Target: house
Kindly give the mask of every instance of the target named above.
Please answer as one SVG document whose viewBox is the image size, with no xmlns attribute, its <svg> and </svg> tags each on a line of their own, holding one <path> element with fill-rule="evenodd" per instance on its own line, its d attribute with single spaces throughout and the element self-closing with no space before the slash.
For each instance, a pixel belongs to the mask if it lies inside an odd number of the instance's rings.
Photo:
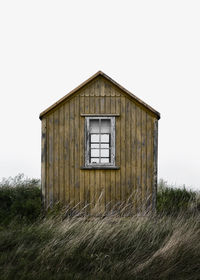
<svg viewBox="0 0 200 280">
<path fill-rule="evenodd" d="M 158 123 L 160 116 L 158 112 L 100 71 L 91 77 L 40 114 L 40 118 L 42 122 L 42 169 L 41 173 L 43 201 L 46 208 L 59 202 L 79 211 L 84 209 L 87 214 L 96 215 L 122 206 L 136 212 L 146 211 L 155 209 L 157 184 L 157 169 Z"/>
</svg>

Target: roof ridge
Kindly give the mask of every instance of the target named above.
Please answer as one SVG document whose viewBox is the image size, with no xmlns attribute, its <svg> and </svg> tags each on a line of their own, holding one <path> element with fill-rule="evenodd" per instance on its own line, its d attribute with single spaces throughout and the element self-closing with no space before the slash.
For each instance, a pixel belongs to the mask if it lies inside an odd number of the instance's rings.
<svg viewBox="0 0 200 280">
<path fill-rule="evenodd" d="M 93 75 L 78 86 L 64 96 L 41 113 L 40 114 L 39 118 L 42 119 L 43 116 L 56 107 L 72 95 L 83 87 L 90 82 L 100 75 L 107 79 L 108 80 L 113 84 L 119 88 L 124 92 L 130 96 L 137 101 L 137 102 L 145 107 L 152 112 L 160 119 L 160 113 L 158 112 L 146 103 L 136 96 L 119 84 L 103 72 L 104 71 L 99 70 Z"/>
</svg>

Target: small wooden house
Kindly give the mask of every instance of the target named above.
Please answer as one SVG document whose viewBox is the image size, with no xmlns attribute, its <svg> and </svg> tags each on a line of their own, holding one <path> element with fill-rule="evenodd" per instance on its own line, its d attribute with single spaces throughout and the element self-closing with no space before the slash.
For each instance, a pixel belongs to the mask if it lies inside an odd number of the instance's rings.
<svg viewBox="0 0 200 280">
<path fill-rule="evenodd" d="M 40 118 L 42 122 L 42 191 L 45 208 L 54 205 L 58 201 L 70 207 L 74 207 L 79 210 L 85 209 L 90 214 L 97 214 L 108 211 L 121 205 L 127 205 L 134 211 L 143 211 L 155 209 L 157 184 L 157 157 L 158 121 L 161 115 L 152 108 L 102 72 L 101 70 L 40 114 Z"/>
</svg>

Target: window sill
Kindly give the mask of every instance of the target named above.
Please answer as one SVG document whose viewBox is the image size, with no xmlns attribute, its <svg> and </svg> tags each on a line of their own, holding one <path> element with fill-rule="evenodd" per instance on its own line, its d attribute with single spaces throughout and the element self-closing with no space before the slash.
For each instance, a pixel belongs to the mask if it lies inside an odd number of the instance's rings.
<svg viewBox="0 0 200 280">
<path fill-rule="evenodd" d="M 79 168 L 82 170 L 95 170 L 93 169 L 102 170 L 118 170 L 121 168 L 118 166 L 84 166 Z"/>
</svg>

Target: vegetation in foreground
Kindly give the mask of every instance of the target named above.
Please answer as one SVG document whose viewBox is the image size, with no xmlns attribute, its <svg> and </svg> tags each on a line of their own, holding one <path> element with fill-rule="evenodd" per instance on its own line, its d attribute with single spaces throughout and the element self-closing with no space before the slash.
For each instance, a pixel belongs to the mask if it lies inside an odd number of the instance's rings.
<svg viewBox="0 0 200 280">
<path fill-rule="evenodd" d="M 13 279 L 143 279 L 182 279 L 199 279 L 200 271 L 200 229 L 199 216 L 193 217 L 186 219 L 179 216 L 175 218 L 163 216 L 163 217 L 155 216 L 151 217 L 113 218 L 98 219 L 69 218 L 62 221 L 58 217 L 53 219 L 48 219 L 27 225 L 14 224 L 10 224 L 8 228 L 0 230 L 0 249 L 1 253 L 0 262 L 0 277 L 2 280 Z"/>
<path fill-rule="evenodd" d="M 19 207 L 19 212 L 12 221 L 1 222 L 0 239 L 0 279 L 4 280 L 17 279 L 122 279 L 172 279 L 191 280 L 200 279 L 200 219 L 198 194 L 194 197 L 193 191 L 188 197 L 187 191 L 183 189 L 182 195 L 177 196 L 175 215 L 166 210 L 167 205 L 166 200 L 175 199 L 174 194 L 175 190 L 171 190 L 162 180 L 160 194 L 160 215 L 135 216 L 131 218 L 114 217 L 98 218 L 86 218 L 76 217 L 63 219 L 62 213 L 55 215 L 47 215 L 46 218 L 39 216 L 36 200 L 40 201 L 36 190 L 29 196 L 19 196 L 23 205 L 23 199 L 32 201 L 34 215 L 30 216 L 24 208 Z M 2 191 L 5 195 L 6 188 L 12 188 L 16 193 L 18 187 L 21 194 L 20 187 L 29 188 L 34 181 L 28 183 L 22 186 L 18 185 L 13 189 L 13 185 L 6 186 L 1 183 L 0 194 L 0 199 L 2 203 Z M 15 195 L 11 204 L 18 200 Z M 0 206 L 1 211 L 6 211 L 4 206 Z M 36 181 L 34 188 L 38 188 Z M 12 217 L 11 205 L 9 209 Z"/>
<path fill-rule="evenodd" d="M 22 173 L 13 178 L 11 176 L 7 179 L 4 178 L 0 183 L 0 225 L 4 225 L 9 224 L 12 220 L 17 220 L 20 222 L 24 221 L 31 222 L 35 221 L 41 213 L 42 208 L 41 199 L 40 179 L 34 179 L 26 178 Z"/>
</svg>

